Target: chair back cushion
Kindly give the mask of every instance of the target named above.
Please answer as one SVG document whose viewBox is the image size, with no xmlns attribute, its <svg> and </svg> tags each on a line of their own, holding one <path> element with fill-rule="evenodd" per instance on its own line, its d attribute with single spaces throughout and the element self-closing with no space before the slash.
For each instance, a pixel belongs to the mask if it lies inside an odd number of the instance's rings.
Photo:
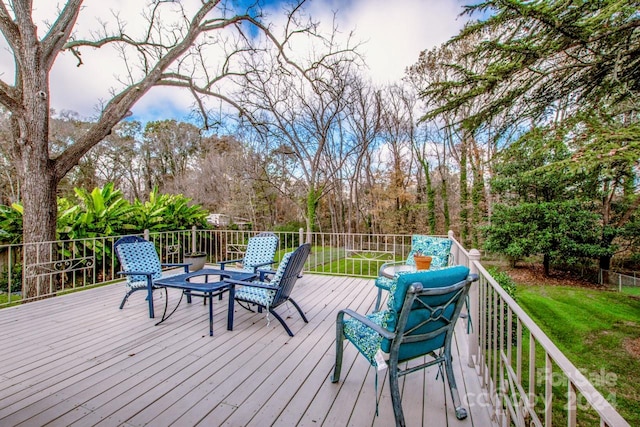
<svg viewBox="0 0 640 427">
<path fill-rule="evenodd" d="M 124 272 L 129 271 L 153 273 L 152 279 L 159 279 L 162 275 L 161 265 L 154 243 L 146 241 L 131 243 L 122 243 L 116 246 L 116 251 Z M 127 275 L 127 281 L 131 283 L 143 281 L 146 283 L 146 276 Z"/>
<path fill-rule="evenodd" d="M 449 257 L 452 245 L 452 239 L 447 238 L 419 235 L 413 235 L 411 249 L 407 259 L 406 264 L 411 265 L 415 265 L 414 254 L 419 253 L 433 257 L 432 258 L 430 269 L 446 267 L 448 265 Z"/>
<path fill-rule="evenodd" d="M 469 269 L 464 266 L 455 266 L 438 270 L 429 270 L 401 275 L 391 286 L 388 303 L 386 327 L 389 331 L 397 332 L 396 327 L 401 311 L 407 309 L 411 310 L 404 331 L 410 331 L 412 335 L 429 333 L 450 325 L 452 329 L 456 319 L 453 319 L 458 304 L 464 303 L 463 299 L 466 295 L 462 285 L 455 291 L 430 295 L 419 295 L 414 302 L 411 307 L 403 307 L 407 292 L 412 284 L 420 283 L 424 289 L 434 289 L 447 287 L 465 281 L 469 274 Z M 399 360 L 407 360 L 430 352 L 442 347 L 445 342 L 447 330 L 443 330 L 442 332 L 424 341 L 400 344 Z M 386 339 L 381 342 L 382 351 L 389 352 L 391 348 L 391 341 Z"/>
<path fill-rule="evenodd" d="M 278 241 L 278 237 L 272 233 L 268 235 L 261 235 L 250 238 L 247 247 L 243 261 L 243 269 L 248 269 L 252 270 L 254 266 L 266 264 L 273 261 L 277 249 Z"/>
<path fill-rule="evenodd" d="M 283 266 L 281 261 L 275 276 L 270 283 L 278 285 L 278 291 L 274 298 L 273 305 L 276 306 L 287 300 L 289 297 L 293 288 L 301 273 L 310 251 L 310 244 L 307 243 L 300 246 L 290 254 L 285 266 Z"/>
</svg>

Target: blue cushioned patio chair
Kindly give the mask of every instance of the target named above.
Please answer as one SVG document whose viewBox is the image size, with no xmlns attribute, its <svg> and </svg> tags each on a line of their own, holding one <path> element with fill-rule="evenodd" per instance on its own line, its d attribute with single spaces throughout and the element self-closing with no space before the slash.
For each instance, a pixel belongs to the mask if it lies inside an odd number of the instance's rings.
<svg viewBox="0 0 640 427">
<path fill-rule="evenodd" d="M 277 319 L 285 329 L 289 336 L 295 336 L 281 316 L 273 310 L 286 302 L 290 302 L 295 307 L 305 323 L 309 323 L 300 307 L 290 296 L 296 282 L 301 276 L 302 270 L 310 252 L 310 243 L 299 246 L 295 251 L 286 253 L 281 260 L 276 271 L 261 271 L 259 280 L 251 282 L 236 281 L 227 279 L 227 282 L 243 286 L 235 290 L 235 299 L 242 307 L 250 310 L 249 306 L 245 306 L 241 303 L 256 304 L 260 313 L 264 308 Z M 264 281 L 264 274 L 274 274 L 269 283 Z"/>
<path fill-rule="evenodd" d="M 456 322 L 471 284 L 478 276 L 469 274 L 469 268 L 462 266 L 456 266 L 445 269 L 421 271 L 402 275 L 392 284 L 386 310 L 373 313 L 365 316 L 348 309 L 341 310 L 337 315 L 336 328 L 336 356 L 332 382 L 339 382 L 343 355 L 343 341 L 347 338 L 372 365 L 377 368 L 381 357 L 389 367 L 389 381 L 396 425 L 405 426 L 398 381 L 399 377 L 435 364 L 444 365 L 457 419 L 464 419 L 467 415 L 466 409 L 462 407 L 451 363 L 451 344 Z M 400 364 L 422 356 L 431 356 L 427 362 L 410 368 L 400 369 Z M 387 358 L 382 352 L 389 354 Z"/>
<path fill-rule="evenodd" d="M 226 265 L 232 263 L 242 263 L 241 270 L 257 273 L 257 270 L 261 267 L 269 266 L 275 263 L 274 259 L 278 244 L 278 238 L 274 233 L 264 232 L 250 238 L 243 258 L 219 262 L 220 269 L 224 270 Z"/>
<path fill-rule="evenodd" d="M 433 257 L 432 258 L 430 269 L 438 269 L 448 266 L 452 244 L 452 240 L 447 238 L 419 235 L 413 235 L 412 240 L 411 249 L 405 261 L 400 261 L 384 263 L 380 268 L 381 273 L 385 268 L 396 265 L 402 265 L 415 266 L 414 254 L 419 253 Z M 378 289 L 377 297 L 375 307 L 375 311 L 379 311 L 382 295 L 382 290 L 389 291 L 393 280 L 379 274 L 379 277 L 375 280 L 375 285 Z"/>
<path fill-rule="evenodd" d="M 127 291 L 120 305 L 122 310 L 130 295 L 134 292 L 141 290 L 147 290 L 147 298 L 149 306 L 149 317 L 154 319 L 153 290 L 159 288 L 154 285 L 154 281 L 162 277 L 162 267 L 183 267 L 185 272 L 189 272 L 189 264 L 181 263 L 175 263 L 161 264 L 154 244 L 138 236 L 126 236 L 121 238 L 114 243 L 114 249 L 123 270 L 117 273 L 126 276 L 126 287 Z M 188 295 L 188 301 L 190 302 L 190 295 Z"/>
</svg>

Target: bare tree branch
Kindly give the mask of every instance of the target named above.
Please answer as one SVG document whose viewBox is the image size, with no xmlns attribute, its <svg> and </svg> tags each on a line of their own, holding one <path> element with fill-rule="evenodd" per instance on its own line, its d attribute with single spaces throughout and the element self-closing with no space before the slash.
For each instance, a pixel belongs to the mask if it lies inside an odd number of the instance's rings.
<svg viewBox="0 0 640 427">
<path fill-rule="evenodd" d="M 63 47 L 65 43 L 69 38 L 78 17 L 82 0 L 69 0 L 53 25 L 42 41 L 43 59 L 43 64 L 47 70 L 50 70 L 57 55 Z"/>
<path fill-rule="evenodd" d="M 56 159 L 55 166 L 56 175 L 61 178 L 69 171 L 86 152 L 108 134 L 112 127 L 120 121 L 134 104 L 152 87 L 161 79 L 163 71 L 188 50 L 203 30 L 201 23 L 210 11 L 217 5 L 218 1 L 207 1 L 193 17 L 183 39 L 158 60 L 155 66 L 137 83 L 126 88 L 105 105 L 101 116 L 97 123 L 81 138 L 66 150 Z"/>
<path fill-rule="evenodd" d="M 18 50 L 21 38 L 19 29 L 17 25 L 12 19 L 8 11 L 4 2 L 0 2 L 0 31 L 4 34 L 5 38 L 9 44 L 14 53 Z"/>
<path fill-rule="evenodd" d="M 21 107 L 19 96 L 15 88 L 0 80 L 0 103 L 9 109 L 9 110 L 14 111 Z"/>
</svg>

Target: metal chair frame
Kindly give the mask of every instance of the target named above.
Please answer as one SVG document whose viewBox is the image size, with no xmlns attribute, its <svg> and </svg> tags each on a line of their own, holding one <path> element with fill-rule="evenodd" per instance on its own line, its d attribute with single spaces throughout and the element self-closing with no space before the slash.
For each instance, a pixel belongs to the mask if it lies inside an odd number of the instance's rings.
<svg viewBox="0 0 640 427">
<path fill-rule="evenodd" d="M 149 309 L 149 318 L 155 318 L 153 299 L 153 290 L 161 288 L 154 285 L 154 276 L 159 272 L 155 271 L 119 271 L 117 274 L 126 276 L 129 283 L 131 283 L 130 280 L 133 276 L 144 276 L 146 280 L 147 286 L 145 287 L 130 286 L 121 303 L 119 308 L 122 310 L 130 295 L 135 292 L 141 290 L 146 290 Z M 114 250 L 122 266 L 123 264 L 119 250 L 118 252 L 118 247 L 123 244 L 132 244 L 144 242 L 148 242 L 147 240 L 141 237 L 133 235 L 122 237 L 114 243 Z M 189 263 L 160 263 L 161 268 L 178 267 L 184 268 L 184 272 L 189 273 Z M 191 296 L 188 294 L 188 302 L 191 302 Z M 167 291 L 165 287 L 165 299 Z"/>
<path fill-rule="evenodd" d="M 310 244 L 306 243 L 298 247 L 290 256 L 285 266 L 281 265 L 277 271 L 260 271 L 261 276 L 259 280 L 253 282 L 237 281 L 228 279 L 227 282 L 257 289 L 262 289 L 275 291 L 273 298 L 265 304 L 259 303 L 252 299 L 245 299 L 236 292 L 235 299 L 242 307 L 251 311 L 249 307 L 245 307 L 242 302 L 256 305 L 260 313 L 264 308 L 277 319 L 287 332 L 289 336 L 295 336 L 284 320 L 274 309 L 287 302 L 291 302 L 306 324 L 308 320 L 300 307 L 291 297 L 291 293 L 297 281 L 301 277 L 301 273 L 310 251 Z M 273 274 L 273 279 L 268 283 L 264 281 L 265 274 Z"/>
<path fill-rule="evenodd" d="M 343 342 L 346 338 L 344 332 L 344 316 L 348 315 L 372 329 L 384 339 L 391 342 L 387 363 L 389 367 L 390 388 L 395 418 L 397 427 L 406 425 L 402 408 L 399 384 L 400 377 L 436 364 L 444 366 L 457 419 L 467 418 L 467 410 L 462 406 L 452 366 L 451 346 L 455 325 L 472 282 L 477 281 L 477 275 L 470 275 L 464 280 L 446 287 L 425 287 L 425 283 L 415 282 L 410 285 L 406 293 L 400 312 L 396 317 L 396 325 L 393 332 L 373 322 L 367 317 L 348 309 L 341 310 L 337 315 L 336 328 L 336 357 L 332 382 L 337 383 L 340 377 L 344 347 Z M 425 345 L 428 351 L 416 355 L 412 348 L 409 358 L 402 356 L 403 349 L 408 345 L 418 343 L 427 343 L 431 340 L 441 339 L 444 333 L 444 344 L 432 349 Z M 433 360 L 404 370 L 399 367 L 402 363 L 427 355 L 431 356 Z M 419 310 L 431 315 L 407 328 L 410 315 Z M 424 326 L 434 322 L 439 322 L 443 325 L 427 332 L 423 332 Z M 435 298 L 435 303 L 431 300 Z"/>
</svg>

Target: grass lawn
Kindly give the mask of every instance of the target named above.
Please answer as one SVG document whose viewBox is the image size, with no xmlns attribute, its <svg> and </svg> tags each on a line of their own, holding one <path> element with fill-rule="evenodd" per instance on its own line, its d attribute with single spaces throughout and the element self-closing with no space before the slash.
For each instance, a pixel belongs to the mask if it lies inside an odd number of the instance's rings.
<svg viewBox="0 0 640 427">
<path fill-rule="evenodd" d="M 633 287 L 629 286 L 624 286 L 626 287 L 622 287 L 622 293 L 629 295 L 631 295 L 640 296 L 640 286 Z"/>
<path fill-rule="evenodd" d="M 9 301 L 9 295 L 6 293 L 0 293 L 0 304 L 7 304 Z M 6 306 L 11 306 L 15 305 L 19 303 L 20 303 L 21 297 L 16 295 L 12 295 L 11 298 L 11 303 Z"/>
<path fill-rule="evenodd" d="M 580 370 L 606 398 L 612 402 L 623 417 L 632 425 L 640 425 L 640 299 L 620 293 L 580 287 L 527 285 L 518 284 L 517 301 L 559 348 Z"/>
</svg>

